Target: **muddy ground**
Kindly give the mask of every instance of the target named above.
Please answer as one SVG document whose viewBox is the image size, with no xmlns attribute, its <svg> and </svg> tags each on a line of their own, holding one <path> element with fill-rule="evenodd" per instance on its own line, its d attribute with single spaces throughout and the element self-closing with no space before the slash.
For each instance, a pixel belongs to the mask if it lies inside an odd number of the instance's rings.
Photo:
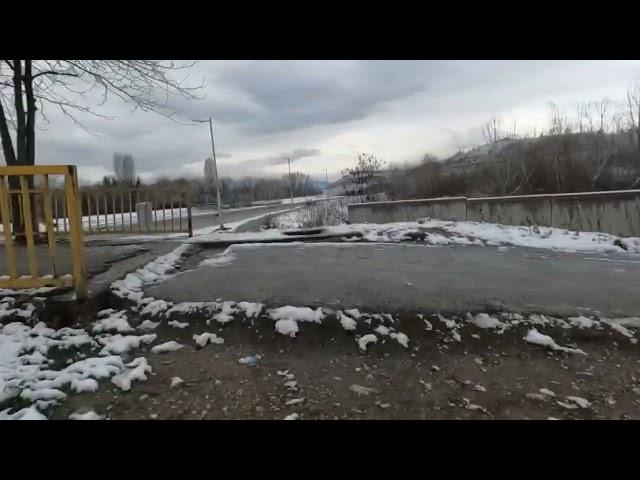
<svg viewBox="0 0 640 480">
<path fill-rule="evenodd" d="M 336 320 L 328 316 L 322 325 L 301 323 L 297 338 L 287 337 L 273 331 L 273 322 L 267 318 L 235 320 L 227 324 L 205 324 L 205 318 L 191 318 L 189 328 L 178 329 L 168 326 L 165 320 L 155 331 L 159 337 L 152 345 L 131 353 L 131 357 L 146 356 L 154 371 L 147 382 L 135 383 L 130 392 L 123 392 L 108 381 L 101 381 L 98 393 L 74 394 L 48 414 L 53 419 L 66 419 L 71 413 L 90 408 L 110 419 L 282 419 L 294 413 L 303 419 L 640 419 L 640 365 L 639 346 L 606 326 L 602 329 L 540 329 L 561 344 L 577 346 L 586 352 L 586 356 L 550 351 L 543 347 L 525 343 L 523 339 L 529 327 L 517 325 L 501 335 L 469 325 L 460 330 L 461 341 L 457 343 L 442 322 L 431 318 L 432 330 L 415 314 L 406 313 L 399 316 L 394 326 L 410 338 L 408 350 L 392 339 L 370 345 L 366 353 L 360 352 L 355 339 L 356 334 L 370 333 L 373 327 L 359 322 L 357 333 L 344 331 Z M 225 339 L 224 344 L 196 348 L 192 334 L 212 331 Z M 174 339 L 186 346 L 181 351 L 154 355 L 150 346 Z M 239 364 L 239 358 L 257 354 L 263 357 L 254 366 Z M 567 396 L 582 397 L 591 403 L 586 409 L 565 400 Z M 181 377 L 185 382 L 171 389 L 171 378 Z M 556 397 L 540 394 L 540 388 L 551 390 Z M 297 382 L 295 391 L 284 385 L 290 381 Z M 304 399 L 298 403 L 286 404 L 294 399 Z M 558 400 L 574 408 L 560 406 Z"/>
</svg>

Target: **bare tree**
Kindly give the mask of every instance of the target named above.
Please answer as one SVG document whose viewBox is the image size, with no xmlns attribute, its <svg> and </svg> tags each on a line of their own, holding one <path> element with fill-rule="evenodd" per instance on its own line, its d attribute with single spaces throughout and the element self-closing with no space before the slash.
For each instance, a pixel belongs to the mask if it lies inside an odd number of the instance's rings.
<svg viewBox="0 0 640 480">
<path fill-rule="evenodd" d="M 592 102 L 596 115 L 598 123 L 598 132 L 605 133 L 608 131 L 609 122 L 607 120 L 606 113 L 611 101 L 609 97 L 603 97 L 600 101 L 596 101 Z"/>
<path fill-rule="evenodd" d="M 549 102 L 549 135 L 560 135 L 565 133 L 568 127 L 566 117 L 560 108 L 553 102 Z"/>
<path fill-rule="evenodd" d="M 625 131 L 625 112 L 615 112 L 612 116 L 611 122 L 614 133 L 619 134 Z"/>
<path fill-rule="evenodd" d="M 501 128 L 502 120 L 497 117 L 496 115 L 492 115 L 488 121 L 483 125 L 482 130 L 483 137 L 486 143 L 497 143 L 501 138 Z"/>
<path fill-rule="evenodd" d="M 371 154 L 363 153 L 358 156 L 354 167 L 343 170 L 343 175 L 349 178 L 354 187 L 346 191 L 347 196 L 355 196 L 359 197 L 360 201 L 365 201 L 371 198 L 370 190 L 372 181 L 376 173 L 378 173 L 385 162 Z"/>
<path fill-rule="evenodd" d="M 627 105 L 628 107 L 627 116 L 628 127 L 635 131 L 638 151 L 640 152 L 640 83 L 639 83 L 627 89 Z"/>
<path fill-rule="evenodd" d="M 587 126 L 589 122 L 590 112 L 589 104 L 583 102 L 578 105 L 576 110 L 577 116 L 577 126 L 580 133 L 586 132 L 588 128 Z"/>
<path fill-rule="evenodd" d="M 157 112 L 168 117 L 173 117 L 176 112 L 169 105 L 170 96 L 184 100 L 197 98 L 197 92 L 202 85 L 192 87 L 185 85 L 184 79 L 175 77 L 185 72 L 194 64 L 159 60 L 3 60 L 0 64 L 0 135 L 6 165 L 35 165 L 35 138 L 36 112 L 40 113 L 43 120 L 49 122 L 44 109 L 51 107 L 58 109 L 80 127 L 85 128 L 80 120 L 81 113 L 102 118 L 110 118 L 98 112 L 90 104 L 88 94 L 97 92 L 101 94 L 100 106 L 114 96 L 138 109 Z M 16 201 L 13 210 L 14 231 L 22 232 L 24 228 L 20 221 L 19 208 Z M 17 178 L 9 176 L 11 188 L 17 188 Z M 15 146 L 12 137 L 12 130 L 15 138 Z"/>
</svg>

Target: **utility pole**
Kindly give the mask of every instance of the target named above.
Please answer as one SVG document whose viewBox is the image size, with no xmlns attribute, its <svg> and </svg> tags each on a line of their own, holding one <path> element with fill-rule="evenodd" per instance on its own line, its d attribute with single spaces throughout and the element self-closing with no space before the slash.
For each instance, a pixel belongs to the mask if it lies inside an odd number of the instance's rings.
<svg viewBox="0 0 640 480">
<path fill-rule="evenodd" d="M 218 212 L 219 222 L 219 230 L 221 231 L 225 229 L 223 222 L 222 208 L 221 204 L 220 181 L 217 169 L 217 164 L 215 152 L 215 148 L 213 132 L 212 121 L 212 117 L 209 117 L 210 133 L 213 158 L 214 168 L 216 183 L 216 191 Z"/>
<path fill-rule="evenodd" d="M 290 194 L 291 202 L 293 205 L 293 188 L 291 172 L 290 163 L 290 158 L 287 158 L 288 164 L 289 176 L 290 190 Z"/>
<path fill-rule="evenodd" d="M 328 176 L 327 169 L 323 169 L 325 172 L 325 179 L 326 185 L 325 190 L 327 198 L 329 197 L 329 189 Z"/>
<path fill-rule="evenodd" d="M 217 205 L 218 214 L 219 220 L 219 231 L 226 230 L 223 224 L 223 217 L 222 212 L 220 186 L 221 186 L 220 181 L 218 174 L 214 140 L 212 122 L 212 116 L 207 120 L 191 120 L 198 123 L 204 123 L 208 122 L 210 127 L 211 144 L 212 150 L 214 171 L 216 187 Z"/>
</svg>

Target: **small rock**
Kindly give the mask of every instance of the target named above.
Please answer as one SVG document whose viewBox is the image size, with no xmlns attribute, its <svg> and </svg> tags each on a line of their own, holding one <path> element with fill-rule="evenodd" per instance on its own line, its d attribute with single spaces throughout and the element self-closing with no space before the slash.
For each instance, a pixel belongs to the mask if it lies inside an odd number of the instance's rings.
<svg viewBox="0 0 640 480">
<path fill-rule="evenodd" d="M 372 388 L 367 387 L 356 384 L 352 384 L 349 388 L 350 390 L 358 395 L 363 395 L 367 396 L 370 393 L 376 392 L 376 390 Z"/>
<path fill-rule="evenodd" d="M 182 378 L 176 376 L 171 378 L 170 387 L 171 388 L 172 388 L 176 387 L 185 382 L 181 379 Z"/>
<path fill-rule="evenodd" d="M 545 395 L 538 393 L 527 393 L 526 396 L 526 398 L 533 400 L 543 401 L 547 401 L 548 399 Z"/>
<path fill-rule="evenodd" d="M 384 409 L 391 407 L 389 403 L 382 403 L 378 401 L 376 401 L 375 404 L 376 405 L 381 408 Z"/>
<path fill-rule="evenodd" d="M 557 395 L 552 391 L 551 390 L 544 388 L 539 389 L 539 391 L 540 393 L 549 397 L 554 397 Z"/>
</svg>

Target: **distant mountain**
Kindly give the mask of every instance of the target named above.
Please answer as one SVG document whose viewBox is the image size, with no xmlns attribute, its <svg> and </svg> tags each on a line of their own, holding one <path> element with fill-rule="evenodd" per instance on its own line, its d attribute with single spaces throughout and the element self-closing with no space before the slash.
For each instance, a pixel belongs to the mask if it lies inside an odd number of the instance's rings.
<svg viewBox="0 0 640 480">
<path fill-rule="evenodd" d="M 330 183 L 324 180 L 314 180 L 313 183 L 313 187 L 317 189 L 322 190 L 328 187 L 329 184 Z"/>
</svg>

